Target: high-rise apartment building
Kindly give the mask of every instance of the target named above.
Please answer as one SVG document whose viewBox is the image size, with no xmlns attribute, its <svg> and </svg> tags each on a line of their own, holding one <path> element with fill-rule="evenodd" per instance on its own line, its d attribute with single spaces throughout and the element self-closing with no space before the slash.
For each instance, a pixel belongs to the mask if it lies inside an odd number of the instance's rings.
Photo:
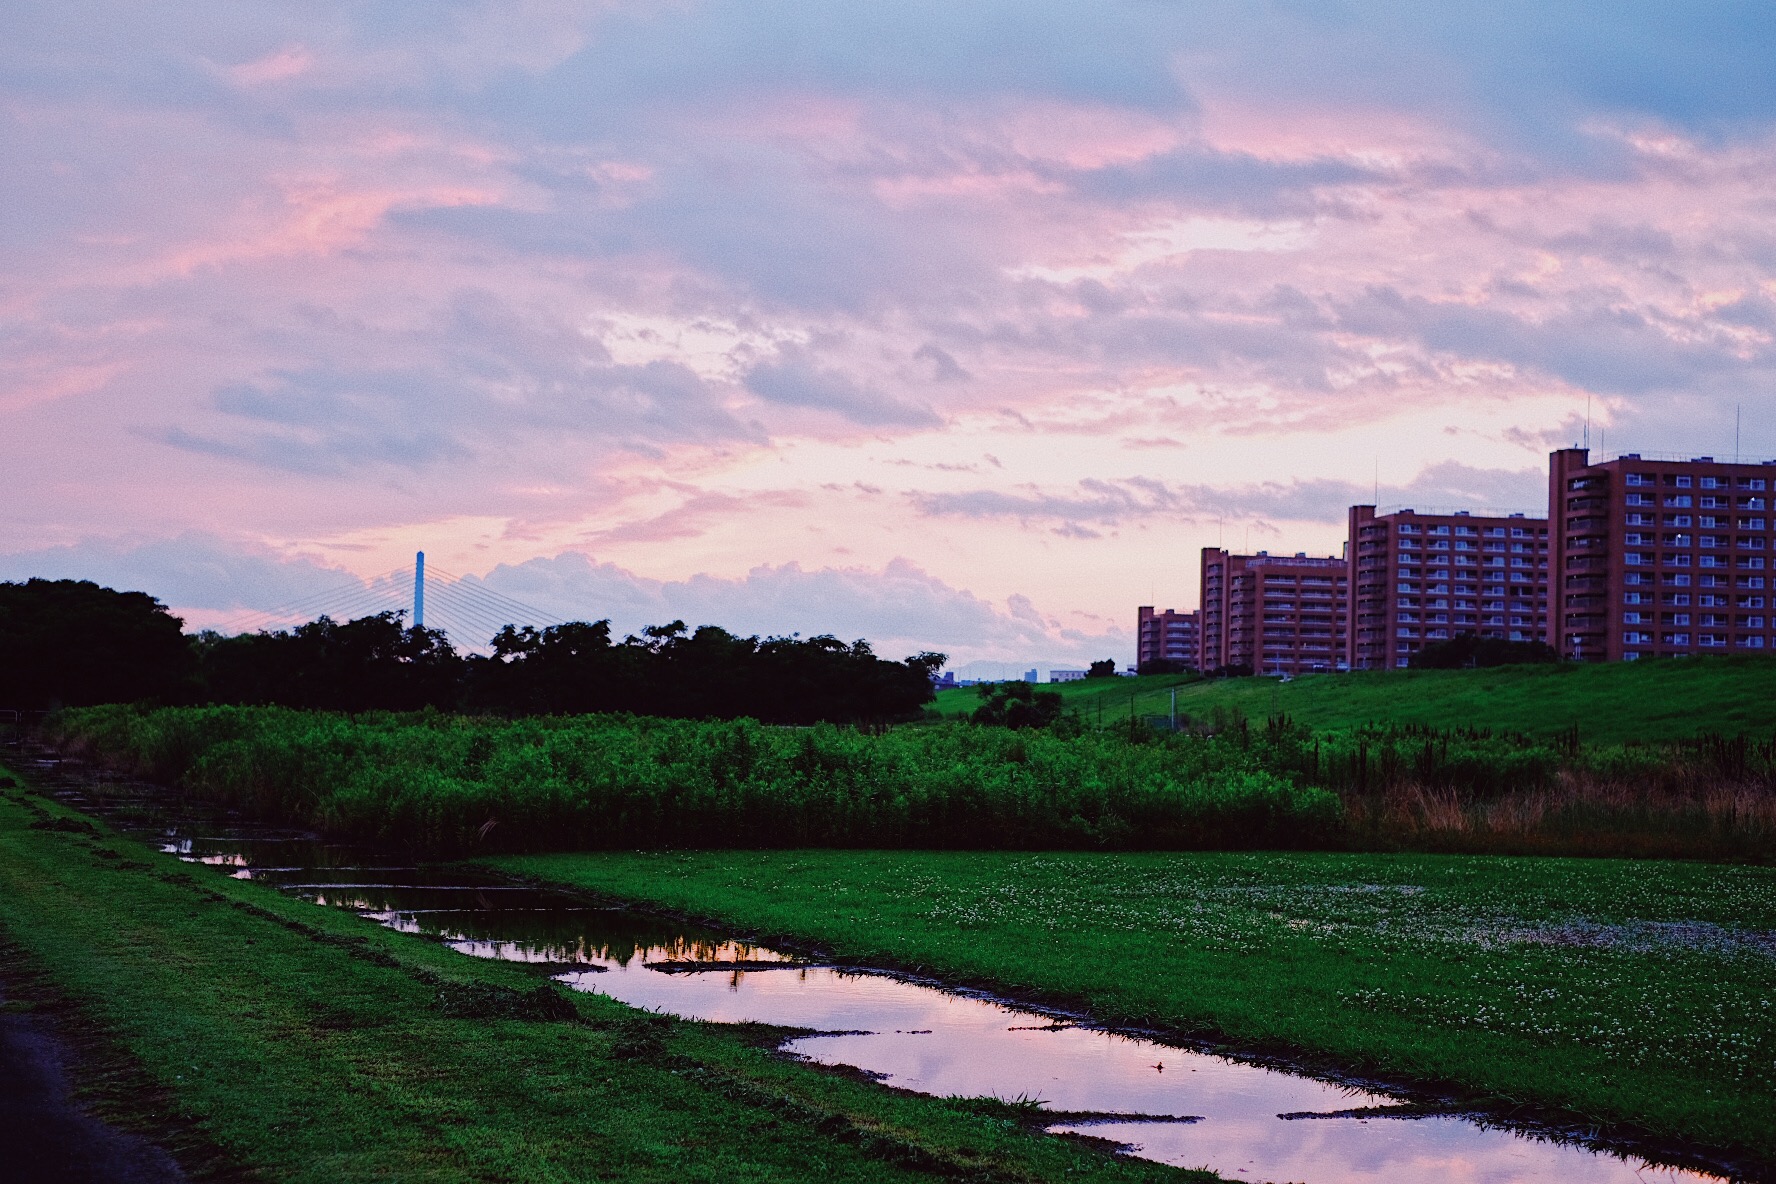
<svg viewBox="0 0 1776 1184">
<path fill-rule="evenodd" d="M 1154 662 L 1175 662 L 1190 669 L 1200 669 L 1200 615 L 1198 611 L 1180 613 L 1169 609 L 1159 613 L 1151 606 L 1139 606 L 1138 611 L 1137 638 L 1137 671 L 1145 672 Z"/>
<path fill-rule="evenodd" d="M 1215 548 L 1203 548 L 1201 561 L 1200 668 L 1206 671 L 1240 666 L 1256 673 L 1289 674 L 1333 670 L 1342 666 L 1346 648 L 1347 564 L 1344 557 L 1239 555 Z"/>
<path fill-rule="evenodd" d="M 1588 660 L 1621 660 L 1725 652 L 1769 653 L 1774 644 L 1768 585 L 1773 544 L 1770 498 L 1776 483 L 1776 464 L 1719 462 L 1710 457 L 1675 459 L 1630 454 L 1591 465 L 1587 449 L 1573 448 L 1551 454 L 1549 495 L 1553 526 L 1554 584 L 1559 609 L 1551 617 L 1547 639 L 1566 657 Z"/>
<path fill-rule="evenodd" d="M 1373 505 L 1350 506 L 1347 548 L 1349 628 L 1345 659 L 1352 670 L 1407 667 L 1413 654 L 1428 644 L 1466 633 L 1509 640 L 1540 641 L 1545 637 L 1549 622 L 1550 540 L 1549 521 L 1524 514 L 1485 516 L 1465 512 L 1420 513 L 1408 508 L 1378 515 Z"/>
</svg>

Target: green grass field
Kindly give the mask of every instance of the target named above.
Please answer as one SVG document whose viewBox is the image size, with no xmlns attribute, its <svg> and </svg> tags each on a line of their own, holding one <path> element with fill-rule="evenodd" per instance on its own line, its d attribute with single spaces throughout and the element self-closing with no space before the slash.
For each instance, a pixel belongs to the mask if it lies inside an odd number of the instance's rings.
<svg viewBox="0 0 1776 1184">
<path fill-rule="evenodd" d="M 1583 740 L 1600 744 L 1687 739 L 1702 731 L 1766 736 L 1776 731 L 1776 660 L 1727 656 L 1639 663 L 1531 665 L 1480 670 L 1363 672 L 1303 676 L 1284 684 L 1273 678 L 1202 680 L 1193 676 L 1159 675 L 1047 685 L 1092 723 L 1169 714 L 1175 688 L 1177 710 L 1197 720 L 1210 720 L 1216 707 L 1258 721 L 1280 712 L 1312 728 L 1331 729 L 1385 722 L 1448 727 L 1480 727 L 1545 736 L 1563 732 L 1578 724 Z M 933 708 L 950 718 L 973 709 L 979 700 L 973 687 L 940 691 Z"/>
<path fill-rule="evenodd" d="M 791 936 L 858 962 L 912 967 L 1086 1006 L 1103 1019 L 1156 1026 L 1249 1048 L 1287 1049 L 1343 1067 L 1450 1085 L 1490 1104 L 1542 1106 L 1605 1127 L 1616 1125 L 1749 1156 L 1768 1170 L 1776 1155 L 1776 869 L 1689 863 L 1484 857 L 1314 854 L 1071 854 L 785 851 L 509 857 L 498 865 L 546 880 L 685 912 L 765 936 Z"/>
<path fill-rule="evenodd" d="M 538 979 L 507 965 L 473 960 L 356 917 L 174 860 L 104 830 L 82 834 L 65 810 L 16 789 L 0 789 L 0 975 L 9 1008 L 54 1014 L 80 1051 L 73 1076 L 100 1115 L 165 1141 L 195 1178 L 302 1182 L 427 1181 L 875 1182 L 935 1179 L 1173 1181 L 1211 1177 L 1109 1156 L 1029 1132 L 993 1104 L 906 1096 L 773 1057 L 748 1031 L 659 1019 L 593 995 L 554 994 L 550 1018 L 531 1018 Z"/>
</svg>

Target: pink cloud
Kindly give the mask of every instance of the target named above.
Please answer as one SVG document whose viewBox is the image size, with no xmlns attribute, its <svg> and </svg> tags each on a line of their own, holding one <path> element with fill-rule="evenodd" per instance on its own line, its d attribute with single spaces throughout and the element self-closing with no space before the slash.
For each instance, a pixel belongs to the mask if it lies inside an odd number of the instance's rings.
<svg viewBox="0 0 1776 1184">
<path fill-rule="evenodd" d="M 225 71 L 232 82 L 241 86 L 255 86 L 297 78 L 309 72 L 314 64 L 314 57 L 307 48 L 301 45 L 290 45 L 255 60 L 230 67 Z"/>
<path fill-rule="evenodd" d="M 1314 78 L 1315 41 L 1186 50 L 1173 30 L 1094 41 L 1124 10 L 1100 12 L 1050 45 L 1054 11 L 1019 22 L 1019 53 L 946 57 L 1011 35 L 966 5 L 913 21 L 892 4 L 871 9 L 864 38 L 843 4 L 779 37 L 766 10 L 553 4 L 470 8 L 389 32 L 243 9 L 239 25 L 175 5 L 148 29 L 130 24 L 73 67 L 44 46 L 41 72 L 66 84 L 6 92 L 8 267 L 1 277 L 0 478 L 11 535 L 47 546 L 95 534 L 184 532 L 350 545 L 493 521 L 490 561 L 521 560 L 590 537 L 639 574 L 736 573 L 855 554 L 879 573 L 897 555 L 996 604 L 1015 589 L 1048 606 L 1120 620 L 1133 572 L 1209 541 L 1143 490 L 1350 481 L 1349 455 L 1383 453 L 1415 471 L 1455 459 L 1514 473 L 1590 398 L 1625 445 L 1688 447 L 1776 388 L 1776 241 L 1768 227 L 1776 141 L 1757 119 L 1726 132 L 1552 99 L 1533 126 L 1585 148 L 1552 150 L 1468 98 L 1415 78 L 1357 93 Z M 1092 509 L 1021 532 L 965 514 L 919 515 L 968 494 L 987 506 Z M 1272 47 L 1293 76 L 1266 75 Z M 1311 516 L 1273 528 L 1311 533 Z"/>
</svg>

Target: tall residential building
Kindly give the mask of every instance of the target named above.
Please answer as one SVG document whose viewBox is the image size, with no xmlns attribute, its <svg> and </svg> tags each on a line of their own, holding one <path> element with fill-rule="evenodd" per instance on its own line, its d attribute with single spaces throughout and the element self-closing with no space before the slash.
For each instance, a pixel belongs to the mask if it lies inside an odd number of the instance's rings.
<svg viewBox="0 0 1776 1184">
<path fill-rule="evenodd" d="M 1373 505 L 1350 506 L 1347 548 L 1349 633 L 1345 657 L 1351 670 L 1407 667 L 1411 656 L 1427 644 L 1463 633 L 1510 640 L 1543 640 L 1549 624 L 1550 541 L 1548 520 L 1521 515 L 1485 516 L 1465 512 L 1420 513 L 1408 508 L 1378 515 Z"/>
<path fill-rule="evenodd" d="M 1774 644 L 1767 601 L 1772 547 L 1770 501 L 1776 468 L 1767 463 L 1724 463 L 1709 457 L 1656 459 L 1636 453 L 1591 465 L 1587 449 L 1573 448 L 1551 453 L 1549 491 L 1559 609 L 1551 616 L 1547 638 L 1564 656 L 1588 660 L 1624 660 L 1721 652 L 1769 652 Z"/>
<path fill-rule="evenodd" d="M 1290 674 L 1338 669 L 1343 663 L 1346 648 L 1347 564 L 1344 557 L 1272 556 L 1265 552 L 1239 556 L 1217 548 L 1203 548 L 1201 561 L 1200 666 L 1203 671 L 1245 666 L 1255 673 Z"/>
<path fill-rule="evenodd" d="M 1200 615 L 1198 611 L 1180 613 L 1170 609 L 1157 613 L 1153 606 L 1140 606 L 1138 610 L 1136 671 L 1145 671 L 1153 663 L 1164 661 L 1179 663 L 1190 669 L 1200 669 Z"/>
</svg>

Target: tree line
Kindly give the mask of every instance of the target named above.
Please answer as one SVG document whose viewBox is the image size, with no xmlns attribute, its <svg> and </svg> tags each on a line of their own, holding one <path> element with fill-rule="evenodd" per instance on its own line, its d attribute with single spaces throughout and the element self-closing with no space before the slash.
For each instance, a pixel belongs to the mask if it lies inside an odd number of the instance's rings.
<svg viewBox="0 0 1776 1184">
<path fill-rule="evenodd" d="M 946 660 L 943 654 L 922 653 L 899 662 L 880 659 L 862 639 L 743 637 L 711 624 L 692 629 L 679 620 L 616 640 L 608 620 L 538 628 L 507 626 L 492 641 L 490 654 L 459 653 L 442 631 L 405 625 L 403 613 L 387 612 L 336 623 L 327 617 L 289 629 L 228 636 L 210 632 L 187 635 L 181 620 L 145 592 L 118 592 L 84 581 L 34 579 L 0 585 L 0 708 L 35 710 L 113 702 L 267 705 L 344 711 L 437 709 L 513 716 L 605 712 L 708 719 L 754 718 L 766 723 L 888 722 L 916 717 L 932 697 L 930 677 Z"/>
</svg>

